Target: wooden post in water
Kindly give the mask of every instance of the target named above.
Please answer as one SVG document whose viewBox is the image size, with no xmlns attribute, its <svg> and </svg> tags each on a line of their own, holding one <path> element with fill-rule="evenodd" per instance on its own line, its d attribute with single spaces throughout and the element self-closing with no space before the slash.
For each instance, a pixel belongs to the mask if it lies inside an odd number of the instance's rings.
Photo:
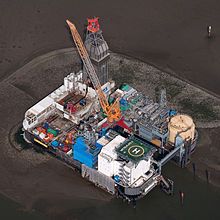
<svg viewBox="0 0 220 220">
<path fill-rule="evenodd" d="M 211 34 L 212 30 L 212 26 L 211 25 L 207 26 L 208 39 L 209 37 L 210 39 L 212 35 Z"/>
<path fill-rule="evenodd" d="M 207 183 L 209 184 L 209 173 L 207 169 L 205 170 Z"/>
<path fill-rule="evenodd" d="M 184 203 L 184 192 L 180 191 L 179 192 L 180 200 L 182 207 Z"/>
<path fill-rule="evenodd" d="M 196 168 L 195 163 L 192 163 L 193 171 L 193 175 L 195 179 Z"/>
<path fill-rule="evenodd" d="M 132 201 L 133 208 L 136 208 L 137 203 L 135 198 L 133 198 Z"/>
</svg>

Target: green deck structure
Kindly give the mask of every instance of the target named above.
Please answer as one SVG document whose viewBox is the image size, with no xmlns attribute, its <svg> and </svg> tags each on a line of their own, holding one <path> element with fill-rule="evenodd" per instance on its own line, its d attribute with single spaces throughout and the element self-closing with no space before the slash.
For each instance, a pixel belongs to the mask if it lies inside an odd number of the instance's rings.
<svg viewBox="0 0 220 220">
<path fill-rule="evenodd" d="M 124 84 L 119 88 L 123 91 L 128 91 L 132 88 L 127 84 Z"/>
</svg>

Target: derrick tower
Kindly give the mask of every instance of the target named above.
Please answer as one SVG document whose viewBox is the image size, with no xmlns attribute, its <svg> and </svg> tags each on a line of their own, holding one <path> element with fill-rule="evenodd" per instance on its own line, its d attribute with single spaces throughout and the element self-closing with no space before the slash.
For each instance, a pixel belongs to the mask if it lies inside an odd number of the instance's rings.
<svg viewBox="0 0 220 220">
<path fill-rule="evenodd" d="M 109 52 L 109 48 L 107 44 L 102 35 L 102 31 L 99 24 L 98 20 L 99 18 L 95 17 L 97 18 L 87 19 L 88 23 L 86 33 L 86 38 L 84 44 L 89 55 L 94 68 L 100 81 L 101 85 L 105 84 L 108 80 L 108 63 L 110 55 Z M 83 67 L 84 79 L 86 80 L 88 77 L 85 67 Z"/>
</svg>

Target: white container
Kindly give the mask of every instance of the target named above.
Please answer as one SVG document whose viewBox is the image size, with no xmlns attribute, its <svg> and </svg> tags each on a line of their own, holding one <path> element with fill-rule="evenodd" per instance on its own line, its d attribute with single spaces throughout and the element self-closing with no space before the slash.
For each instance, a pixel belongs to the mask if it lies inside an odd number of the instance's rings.
<svg viewBox="0 0 220 220">
<path fill-rule="evenodd" d="M 42 140 L 44 139 L 46 135 L 44 133 L 40 133 L 39 136 Z"/>
<path fill-rule="evenodd" d="M 104 137 L 106 136 L 101 137 L 98 141 L 97 139 L 97 143 L 103 146 L 107 145 L 109 142 L 109 140 Z"/>
<path fill-rule="evenodd" d="M 70 117 L 68 114 L 64 113 L 64 118 L 68 119 L 69 121 Z"/>
<path fill-rule="evenodd" d="M 63 112 L 64 111 L 64 107 L 58 103 L 56 103 L 56 108 Z"/>
</svg>

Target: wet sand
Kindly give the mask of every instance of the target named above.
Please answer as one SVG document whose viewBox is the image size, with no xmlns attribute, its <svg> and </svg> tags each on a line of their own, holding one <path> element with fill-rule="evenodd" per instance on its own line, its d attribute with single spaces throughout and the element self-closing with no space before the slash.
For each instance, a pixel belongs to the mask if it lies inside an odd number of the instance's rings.
<svg viewBox="0 0 220 220">
<path fill-rule="evenodd" d="M 45 154 L 38 153 L 31 149 L 20 151 L 14 136 L 19 127 L 27 109 L 42 98 L 60 85 L 64 76 L 70 72 L 79 70 L 79 65 L 80 61 L 76 51 L 71 48 L 54 51 L 36 58 L 9 76 L 0 83 L 0 102 L 2 103 L 0 107 L 0 116 L 1 120 L 0 131 L 0 169 L 2 176 L 0 183 L 0 191 L 6 196 L 18 202 L 24 206 L 26 210 L 37 210 L 51 217 L 68 216 L 70 211 L 71 216 L 77 216 L 84 210 L 88 211 L 94 208 L 100 209 L 110 203 L 114 207 L 115 202 L 109 202 L 113 199 L 110 195 L 80 177 L 81 176 L 67 167 L 60 161 Z M 182 86 L 182 91 L 179 91 L 172 100 L 178 107 L 178 100 L 185 96 L 185 92 L 191 96 L 201 96 L 215 103 L 215 107 L 219 107 L 220 100 L 212 97 L 205 92 L 198 89 L 171 76 L 137 60 L 116 54 L 112 53 L 110 61 L 110 75 L 114 79 L 118 75 L 114 71 L 120 74 L 122 80 L 126 77 L 126 81 L 130 83 L 153 98 L 155 94 L 154 87 L 160 85 L 162 80 L 162 82 L 169 81 L 172 86 L 177 85 Z M 205 169 L 208 169 L 211 175 L 210 184 L 220 184 L 218 162 L 218 141 L 217 137 L 218 129 L 204 129 L 207 125 L 212 127 L 212 123 L 196 120 L 203 127 L 200 131 L 202 136 L 197 150 L 193 156 L 192 160 L 196 165 L 196 175 L 204 179 Z M 187 172 L 176 167 L 175 173 L 169 172 L 176 183 L 175 174 Z M 213 124 L 219 126 L 219 120 L 211 119 L 217 123 Z M 141 82 L 137 81 L 141 77 L 145 79 Z M 143 83 L 148 80 L 148 87 Z M 191 170 L 191 163 L 187 168 Z"/>
<path fill-rule="evenodd" d="M 220 3 L 216 0 L 193 0 L 195 1 L 175 0 L 166 1 L 160 0 L 141 0 L 133 1 L 113 0 L 109 1 L 97 0 L 90 2 L 83 0 L 79 1 L 69 0 L 58 1 L 48 0 L 29 1 L 29 0 L 0 1 L 0 79 L 7 77 L 13 71 L 35 56 L 53 50 L 61 48 L 70 47 L 72 43 L 65 25 L 65 19 L 68 18 L 76 24 L 81 33 L 87 17 L 96 15 L 100 17 L 101 26 L 104 32 L 104 36 L 108 42 L 112 51 L 126 54 L 140 59 L 160 67 L 168 71 L 173 71 L 180 76 L 189 80 L 220 95 L 219 85 L 220 79 L 219 71 L 220 67 L 219 57 L 220 51 Z M 206 27 L 211 24 L 213 28 L 214 39 L 207 40 Z"/>
<path fill-rule="evenodd" d="M 79 69 L 79 60 L 75 52 L 71 56 L 67 56 L 61 51 L 61 56 L 56 56 L 57 52 L 53 52 L 48 55 L 37 58 L 32 62 L 20 69 L 3 80 L 0 84 L 0 116 L 1 120 L 0 129 L 0 171 L 1 175 L 0 184 L 0 193 L 23 205 L 25 210 L 38 210 L 52 217 L 69 210 L 78 210 L 90 207 L 97 203 L 103 204 L 111 200 L 112 196 L 100 189 L 96 187 L 91 183 L 81 178 L 80 174 L 76 173 L 70 168 L 66 166 L 60 161 L 46 154 L 37 153 L 32 149 L 19 152 L 15 147 L 14 134 L 18 127 L 21 126 L 25 111 L 39 100 L 52 91 L 62 83 L 63 77 L 73 71 Z"/>
<path fill-rule="evenodd" d="M 1 137 L 0 141 L 1 149 L 0 159 L 2 164 L 0 168 L 1 176 L 8 177 L 0 179 L 0 189 L 8 196 L 26 205 L 27 210 L 37 206 L 43 212 L 47 206 L 47 212 L 52 214 L 60 213 L 69 207 L 73 208 L 92 207 L 97 200 L 104 202 L 111 199 L 107 194 L 92 186 L 88 188 L 88 183 L 73 173 L 71 169 L 61 166 L 59 161 L 47 157 L 40 163 L 35 164 L 34 169 L 32 161 L 28 163 L 22 159 L 18 161 L 12 153 L 8 159 L 7 143 L 8 130 L 20 120 L 22 120 L 24 111 L 62 82 L 63 77 L 62 66 L 59 70 L 61 74 L 56 77 L 50 77 L 50 72 L 40 80 L 42 87 L 30 76 L 22 80 L 27 87 L 21 87 L 16 79 L 11 84 L 7 83 L 7 78 L 16 70 L 35 57 L 55 49 L 73 46 L 64 20 L 68 18 L 75 22 L 81 34 L 86 17 L 95 15 L 100 16 L 102 29 L 112 51 L 136 57 L 141 60 L 148 62 L 169 72 L 175 72 L 178 76 L 189 80 L 219 95 L 220 91 L 219 87 L 220 77 L 219 73 L 220 65 L 219 59 L 220 49 L 220 16 L 219 12 L 220 4 L 217 0 L 196 0 L 192 2 L 172 0 L 168 2 L 161 0 L 156 1 L 150 0 L 125 1 L 119 0 L 106 1 L 100 0 L 90 3 L 84 0 L 80 1 L 66 0 L 61 1 L 43 0 L 34 1 L 22 0 L 12 0 L 8 1 L 0 1 L 0 77 L 1 83 L 0 94 L 1 110 L 0 114 L 1 120 L 0 133 Z M 209 24 L 213 25 L 215 38 L 208 40 L 206 36 L 206 28 Z M 215 144 L 219 144 L 214 131 L 211 136 L 216 138 Z M 51 180 L 55 181 L 54 186 L 50 187 Z M 208 152 L 203 144 L 204 155 Z M 30 91 L 29 97 L 25 91 Z M 39 160 L 36 155 L 35 161 Z"/>
</svg>

